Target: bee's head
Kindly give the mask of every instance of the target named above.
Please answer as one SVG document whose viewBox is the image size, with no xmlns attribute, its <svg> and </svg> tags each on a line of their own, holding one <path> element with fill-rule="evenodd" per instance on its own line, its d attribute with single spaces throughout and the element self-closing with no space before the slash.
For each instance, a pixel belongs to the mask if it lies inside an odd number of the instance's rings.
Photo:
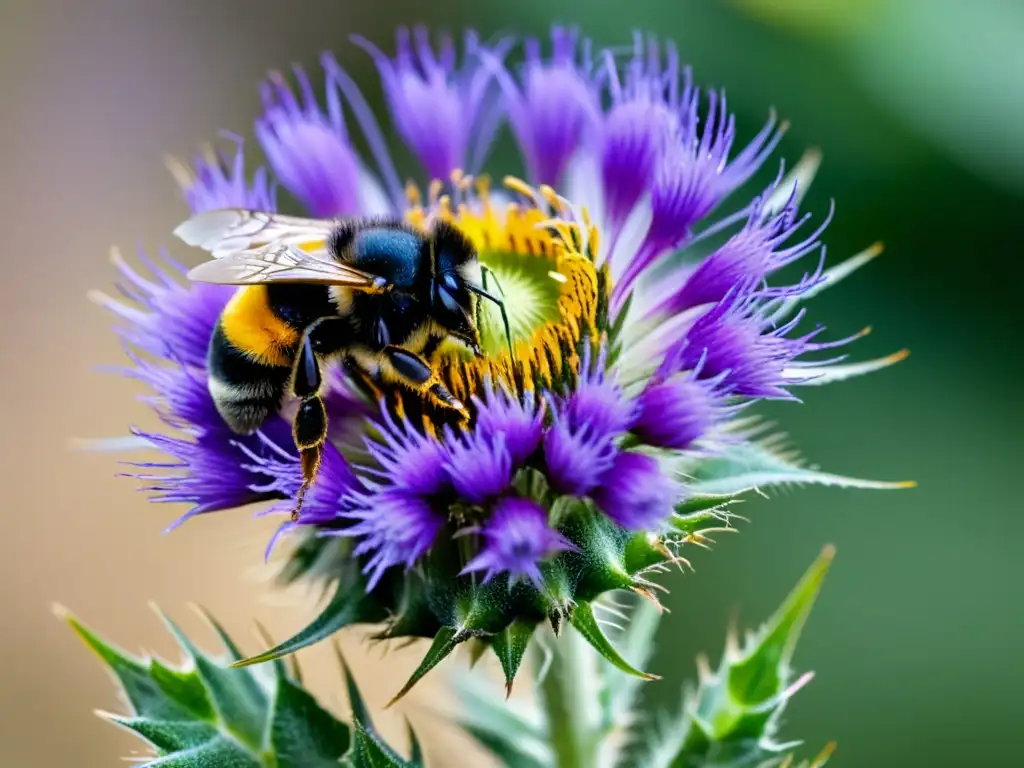
<svg viewBox="0 0 1024 768">
<path fill-rule="evenodd" d="M 457 272 L 443 272 L 435 278 L 432 288 L 432 316 L 435 322 L 445 329 L 449 334 L 463 343 L 476 355 L 481 355 L 479 331 L 475 323 L 473 307 L 474 297 L 467 287 L 463 278 Z"/>
</svg>

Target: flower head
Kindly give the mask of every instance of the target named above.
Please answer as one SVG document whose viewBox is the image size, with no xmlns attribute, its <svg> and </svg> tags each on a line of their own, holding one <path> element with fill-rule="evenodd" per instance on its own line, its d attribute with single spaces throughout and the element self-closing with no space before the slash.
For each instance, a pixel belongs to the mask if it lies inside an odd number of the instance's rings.
<svg viewBox="0 0 1024 768">
<path fill-rule="evenodd" d="M 628 530 L 645 531 L 657 531 L 671 513 L 676 503 L 682 501 L 683 496 L 681 487 L 662 471 L 657 460 L 650 456 L 629 451 L 619 453 L 602 478 L 600 488 L 593 494 L 594 500 L 604 513 L 617 523 Z"/>
<path fill-rule="evenodd" d="M 299 96 L 294 92 L 282 74 L 275 72 L 261 90 L 265 113 L 256 121 L 256 134 L 275 174 L 285 188 L 299 199 L 312 215 L 324 218 L 365 212 L 362 185 L 367 183 L 354 150 L 350 144 L 336 86 L 328 88 L 328 105 L 325 112 L 318 104 L 308 77 L 302 68 L 295 67 L 295 75 L 299 89 Z"/>
<path fill-rule="evenodd" d="M 818 250 L 824 226 L 798 237 L 800 189 L 783 180 L 718 223 L 707 218 L 761 166 L 781 135 L 771 119 L 747 146 L 734 154 L 735 122 L 721 94 L 699 91 L 673 47 L 637 35 L 631 56 L 594 51 L 572 31 L 555 29 L 546 55 L 539 41 L 527 41 L 521 66 L 505 66 L 511 38 L 487 48 L 470 32 L 460 49 L 448 38 L 433 46 L 426 30 L 400 31 L 393 56 L 358 38 L 377 63 L 394 129 L 431 178 L 426 186 L 400 184 L 383 132 L 356 84 L 330 55 L 322 58 L 326 89 L 322 104 L 310 77 L 296 68 L 293 86 L 276 74 L 263 87 L 263 109 L 254 127 L 270 168 L 246 175 L 239 141 L 234 158 L 202 156 L 191 171 L 176 169 L 192 214 L 228 206 L 273 211 L 275 184 L 281 184 L 309 217 L 385 214 L 426 235 L 440 221 L 460 231 L 478 257 L 460 272 L 475 297 L 467 314 L 480 334 L 479 355 L 440 335 L 438 326 L 415 329 L 389 342 L 421 356 L 431 369 L 424 391 L 396 382 L 383 349 L 345 349 L 321 366 L 328 432 L 313 485 L 302 482 L 312 453 L 296 449 L 291 427 L 298 401 L 288 391 L 252 434 L 235 434 L 223 420 L 211 392 L 208 353 L 212 331 L 232 295 L 259 305 L 264 286 L 184 285 L 184 267 L 163 267 L 141 255 L 148 277 L 116 257 L 123 298 L 94 297 L 114 314 L 131 363 L 123 370 L 144 384 L 169 433 L 136 432 L 141 444 L 170 458 L 133 465 L 154 500 L 190 503 L 185 517 L 270 500 L 274 512 L 298 511 L 273 540 L 302 537 L 293 572 L 316 571 L 343 584 L 340 614 L 294 641 L 300 645 L 322 635 L 322 626 L 387 619 L 383 637 L 446 637 L 444 649 L 475 635 L 508 645 L 510 628 L 573 620 L 603 593 L 624 588 L 651 595 L 649 577 L 679 556 L 679 503 L 727 488 L 728 455 L 703 476 L 701 462 L 731 446 L 760 451 L 733 415 L 759 399 L 791 397 L 791 388 L 880 368 L 899 357 L 846 366 L 806 358 L 851 341 L 820 342 L 820 329 L 800 333 L 801 304 L 830 278 L 820 267 L 792 286 L 770 285 L 776 271 Z M 502 197 L 476 172 L 501 121 L 507 119 L 533 183 L 506 177 Z M 694 244 L 694 232 L 723 234 L 724 243 L 701 261 L 662 258 Z M 277 372 L 288 378 L 303 327 L 273 339 Z M 285 304 L 271 303 L 272 326 L 298 322 Z M 359 158 L 345 116 L 367 142 L 373 162 Z M 326 294 L 339 310 L 349 294 L 331 285 Z M 709 473 L 714 492 L 698 488 Z"/>
<path fill-rule="evenodd" d="M 714 380 L 701 379 L 692 371 L 671 376 L 667 379 L 653 381 L 648 384 L 638 399 L 639 412 L 631 431 L 645 444 L 678 451 L 690 449 L 699 440 L 709 434 L 717 424 L 726 420 L 730 410 L 724 404 L 725 396 Z"/>
<path fill-rule="evenodd" d="M 472 139 L 475 153 L 482 153 L 490 142 L 496 124 L 480 133 L 478 122 L 485 118 L 484 107 L 492 77 L 489 70 L 479 65 L 480 45 L 475 34 L 467 33 L 465 43 L 467 62 L 457 66 L 455 46 L 450 38 L 444 38 L 436 50 L 431 44 L 428 30 L 418 26 L 411 35 L 406 28 L 397 33 L 397 56 L 392 60 L 370 42 L 360 37 L 353 39 L 372 56 L 378 68 L 395 125 L 407 144 L 414 152 L 430 178 L 445 179 L 456 169 L 466 168 Z M 499 56 L 506 45 L 501 45 L 495 53 Z"/>
<path fill-rule="evenodd" d="M 195 213 L 224 208 L 237 207 L 265 211 L 276 211 L 276 194 L 269 182 L 266 169 L 261 167 L 256 170 L 250 182 L 246 175 L 243 150 L 245 141 L 238 137 L 234 137 L 235 151 L 233 156 L 208 150 L 195 158 L 193 169 L 189 169 L 174 160 L 169 164 L 179 182 L 190 210 Z"/>
<path fill-rule="evenodd" d="M 589 41 L 580 42 L 576 31 L 557 27 L 552 30 L 550 57 L 546 59 L 542 54 L 540 41 L 531 37 L 525 43 L 525 62 L 516 76 L 496 63 L 497 78 L 505 97 L 509 123 L 519 145 L 532 182 L 538 184 L 557 185 L 581 143 L 592 140 L 601 118 L 600 101 L 589 53 Z"/>
<path fill-rule="evenodd" d="M 417 560 L 428 551 L 446 519 L 424 499 L 398 489 L 390 489 L 378 493 L 355 495 L 350 506 L 342 510 L 342 516 L 352 521 L 352 525 L 340 531 L 341 535 L 360 538 L 354 551 L 356 555 L 369 554 L 365 567 L 369 575 L 367 590 L 372 590 L 386 570 L 394 566 L 412 567 Z"/>
<path fill-rule="evenodd" d="M 540 562 L 561 551 L 577 549 L 575 545 L 556 531 L 549 528 L 547 511 L 531 500 L 520 498 L 507 498 L 498 501 L 480 532 L 484 542 L 479 554 L 465 566 L 462 573 L 484 572 L 484 582 L 489 581 L 501 573 L 509 573 L 512 583 L 522 578 L 527 579 L 536 586 L 541 586 Z"/>
</svg>

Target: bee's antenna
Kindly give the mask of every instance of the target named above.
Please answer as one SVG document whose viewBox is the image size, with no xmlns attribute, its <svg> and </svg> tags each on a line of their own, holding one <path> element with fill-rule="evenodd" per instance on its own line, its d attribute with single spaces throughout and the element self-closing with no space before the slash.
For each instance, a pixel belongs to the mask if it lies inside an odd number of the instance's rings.
<svg viewBox="0 0 1024 768">
<path fill-rule="evenodd" d="M 470 283 L 466 283 L 468 289 L 479 296 L 488 300 L 496 304 L 499 308 L 502 318 L 507 342 L 510 355 L 510 362 L 514 365 L 514 355 L 510 329 L 510 325 L 504 300 L 487 291 L 487 276 L 490 275 L 494 280 L 496 286 L 499 292 L 504 295 L 503 291 L 493 271 L 485 265 L 481 265 L 481 274 L 484 287 L 480 288 L 475 286 Z"/>
</svg>

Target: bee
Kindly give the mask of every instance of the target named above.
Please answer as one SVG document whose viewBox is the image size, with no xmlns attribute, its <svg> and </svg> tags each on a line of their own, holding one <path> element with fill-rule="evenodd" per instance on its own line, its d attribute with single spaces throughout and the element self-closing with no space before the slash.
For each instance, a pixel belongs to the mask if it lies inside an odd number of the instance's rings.
<svg viewBox="0 0 1024 768">
<path fill-rule="evenodd" d="M 202 212 L 177 227 L 174 235 L 214 256 L 187 274 L 192 281 L 240 286 L 217 320 L 208 348 L 208 385 L 214 404 L 228 426 L 238 434 L 252 434 L 281 409 L 287 393 L 299 400 L 292 431 L 301 462 L 302 481 L 291 517 L 296 520 L 305 493 L 317 475 L 329 429 L 323 395 L 325 363 L 336 358 L 355 365 L 375 381 L 392 381 L 420 393 L 445 409 L 466 410 L 438 378 L 428 361 L 445 341 L 452 338 L 477 355 L 482 354 L 476 312 L 479 299 L 492 300 L 500 309 L 510 349 L 511 340 L 504 302 L 486 289 L 487 271 L 470 242 L 454 225 L 437 220 L 424 233 L 394 218 L 317 220 L 239 209 Z"/>
</svg>

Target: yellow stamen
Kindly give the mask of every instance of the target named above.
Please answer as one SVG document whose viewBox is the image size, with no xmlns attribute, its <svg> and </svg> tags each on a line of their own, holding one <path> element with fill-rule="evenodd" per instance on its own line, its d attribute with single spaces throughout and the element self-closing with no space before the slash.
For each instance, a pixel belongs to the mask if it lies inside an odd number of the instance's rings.
<svg viewBox="0 0 1024 768">
<path fill-rule="evenodd" d="M 511 254 L 525 260 L 542 259 L 541 276 L 549 276 L 557 289 L 554 311 L 538 310 L 537 323 L 528 334 L 513 339 L 513 354 L 504 346 L 492 354 L 471 358 L 455 344 L 443 345 L 431 361 L 440 380 L 458 400 L 468 404 L 473 396 L 482 394 L 487 380 L 513 390 L 528 391 L 555 386 L 578 374 L 580 345 L 585 337 L 596 338 L 602 329 L 598 328 L 599 294 L 608 277 L 593 266 L 597 233 L 587 219 L 577 223 L 559 217 L 569 213 L 568 207 L 550 186 L 536 190 L 516 177 L 505 177 L 504 186 L 524 198 L 497 210 L 489 197 L 490 184 L 487 178 L 474 178 L 456 170 L 451 179 L 457 195 L 455 206 L 439 182 L 430 183 L 427 208 L 414 203 L 405 216 L 409 225 L 424 229 L 434 218 L 456 225 L 478 250 L 482 264 L 487 265 L 489 254 Z M 420 200 L 418 189 L 414 195 L 406 191 L 410 202 Z"/>
</svg>

